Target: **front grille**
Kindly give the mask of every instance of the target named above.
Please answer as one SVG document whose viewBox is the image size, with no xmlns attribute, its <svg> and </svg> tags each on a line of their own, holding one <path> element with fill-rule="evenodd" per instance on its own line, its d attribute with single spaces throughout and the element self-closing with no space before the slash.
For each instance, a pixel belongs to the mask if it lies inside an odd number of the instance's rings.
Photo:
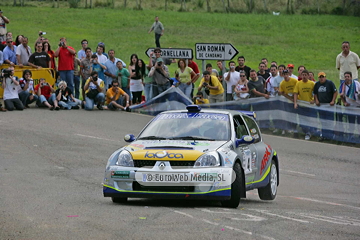
<svg viewBox="0 0 360 240">
<path fill-rule="evenodd" d="M 134 167 L 139 167 L 137 168 L 146 167 L 153 167 L 157 161 L 155 160 L 133 160 L 134 162 Z M 174 167 L 190 167 L 194 166 L 195 161 L 169 161 L 171 166 Z"/>
<path fill-rule="evenodd" d="M 148 191 L 165 192 L 194 192 L 194 186 L 144 186 L 135 181 L 134 183 L 133 181 L 133 190 L 136 191 Z"/>
<path fill-rule="evenodd" d="M 153 160 L 133 160 L 134 162 L 134 167 L 139 167 L 137 168 L 146 167 L 153 167 L 157 161 Z"/>
<path fill-rule="evenodd" d="M 172 167 L 177 166 L 192 166 L 190 167 L 194 166 L 195 161 L 170 161 L 170 164 Z"/>
</svg>

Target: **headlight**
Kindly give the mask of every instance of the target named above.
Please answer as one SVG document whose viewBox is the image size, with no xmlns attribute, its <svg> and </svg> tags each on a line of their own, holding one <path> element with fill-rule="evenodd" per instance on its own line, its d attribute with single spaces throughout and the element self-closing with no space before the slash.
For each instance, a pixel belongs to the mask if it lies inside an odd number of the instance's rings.
<svg viewBox="0 0 360 240">
<path fill-rule="evenodd" d="M 134 163 L 131 155 L 128 151 L 124 150 L 119 154 L 118 159 L 116 163 L 116 165 L 130 167 L 134 167 Z"/>
<path fill-rule="evenodd" d="M 204 154 L 197 159 L 194 165 L 196 167 L 201 167 L 216 166 L 220 166 L 220 161 L 218 153 L 215 151 L 216 152 L 211 152 Z"/>
</svg>

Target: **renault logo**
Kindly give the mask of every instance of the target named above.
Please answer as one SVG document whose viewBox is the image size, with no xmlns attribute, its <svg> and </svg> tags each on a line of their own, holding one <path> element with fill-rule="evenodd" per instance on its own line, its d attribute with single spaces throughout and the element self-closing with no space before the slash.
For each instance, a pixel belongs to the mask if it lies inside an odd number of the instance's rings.
<svg viewBox="0 0 360 240">
<path fill-rule="evenodd" d="M 161 169 L 159 170 L 163 170 L 166 166 L 165 162 L 162 162 L 157 166 Z"/>
</svg>

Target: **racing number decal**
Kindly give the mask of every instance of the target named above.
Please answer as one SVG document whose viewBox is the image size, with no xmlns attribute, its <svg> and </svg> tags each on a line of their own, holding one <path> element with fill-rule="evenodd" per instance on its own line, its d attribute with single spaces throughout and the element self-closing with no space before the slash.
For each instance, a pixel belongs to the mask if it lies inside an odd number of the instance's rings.
<svg viewBox="0 0 360 240">
<path fill-rule="evenodd" d="M 251 173 L 252 172 L 251 155 L 251 151 L 249 149 L 245 149 L 247 150 L 244 150 L 243 155 L 243 167 L 245 174 Z"/>
</svg>

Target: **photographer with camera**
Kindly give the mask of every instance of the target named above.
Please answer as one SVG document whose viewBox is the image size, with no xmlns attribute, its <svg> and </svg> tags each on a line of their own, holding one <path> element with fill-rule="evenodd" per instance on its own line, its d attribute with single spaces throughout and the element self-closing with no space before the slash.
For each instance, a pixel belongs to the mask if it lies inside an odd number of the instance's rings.
<svg viewBox="0 0 360 240">
<path fill-rule="evenodd" d="M 204 71 L 203 73 L 203 77 L 200 82 L 198 89 L 198 91 L 201 91 L 203 87 L 204 88 L 206 93 L 209 97 L 209 101 L 210 103 L 223 102 L 224 100 L 223 96 L 224 90 L 224 89 L 217 76 L 211 76 L 209 71 Z"/>
<path fill-rule="evenodd" d="M 97 104 L 97 108 L 100 110 L 103 110 L 103 105 L 105 98 L 105 96 L 103 92 L 104 86 L 104 82 L 102 79 L 98 78 L 98 74 L 96 71 L 92 71 L 90 76 L 87 80 L 84 86 L 85 94 L 85 110 L 93 110 L 94 106 L 94 104 Z"/>
<path fill-rule="evenodd" d="M 9 24 L 10 22 L 8 18 L 3 15 L 3 11 L 1 9 L 0 11 L 0 43 L 6 40 L 6 36 L 5 38 L 7 32 L 6 28 L 6 24 Z"/>
<path fill-rule="evenodd" d="M 27 69 L 23 71 L 23 76 L 20 80 L 19 82 L 22 89 L 21 93 L 20 91 L 19 94 L 19 98 L 23 104 L 25 108 L 29 108 L 29 106 L 28 105 L 38 100 L 38 96 L 33 94 L 34 92 L 34 82 L 32 78 L 32 72 L 29 70 Z"/>
<path fill-rule="evenodd" d="M 53 87 L 48 83 L 46 81 L 44 78 L 39 78 L 40 82 L 39 84 L 35 86 L 34 90 L 38 97 L 37 103 L 38 107 L 48 107 L 51 111 L 52 109 L 53 111 L 54 107 L 51 105 L 54 104 L 55 96 Z M 55 106 L 55 109 L 55 110 L 59 110 L 60 109 L 59 106 Z"/>
<path fill-rule="evenodd" d="M 14 74 L 14 67 L 10 67 L 7 69 L 3 69 L 1 75 L 2 81 L 2 86 L 4 89 L 4 94 L 3 96 L 5 107 L 8 111 L 13 111 L 14 109 L 19 110 L 23 110 L 24 108 L 23 104 L 22 103 L 19 98 L 18 92 L 22 90 L 21 89 L 18 79 Z"/>
<path fill-rule="evenodd" d="M 209 104 L 209 100 L 204 98 L 203 99 L 203 94 L 200 90 L 196 95 L 194 103 L 198 105 L 201 104 Z"/>
<path fill-rule="evenodd" d="M 73 93 L 74 89 L 74 57 L 76 53 L 74 49 L 70 46 L 67 45 L 66 38 L 64 38 L 66 37 L 60 38 L 59 46 L 55 52 L 55 57 L 58 57 L 58 69 L 60 76 L 61 80 L 64 80 L 67 84 L 67 85 L 71 90 Z"/>
<path fill-rule="evenodd" d="M 54 106 L 60 105 L 62 107 L 66 110 L 75 109 L 80 109 L 79 105 L 81 105 L 81 100 L 74 98 L 74 97 L 71 91 L 67 86 L 66 82 L 64 81 L 60 81 L 58 85 L 58 89 L 55 91 L 55 95 L 56 97 L 54 101 Z"/>
<path fill-rule="evenodd" d="M 161 58 L 157 58 L 155 66 L 152 67 L 148 75 L 149 77 L 153 77 L 153 78 L 157 85 L 156 86 L 158 90 L 158 94 L 160 94 L 170 88 L 169 74 L 168 67 L 163 63 L 163 59 Z"/>
</svg>

